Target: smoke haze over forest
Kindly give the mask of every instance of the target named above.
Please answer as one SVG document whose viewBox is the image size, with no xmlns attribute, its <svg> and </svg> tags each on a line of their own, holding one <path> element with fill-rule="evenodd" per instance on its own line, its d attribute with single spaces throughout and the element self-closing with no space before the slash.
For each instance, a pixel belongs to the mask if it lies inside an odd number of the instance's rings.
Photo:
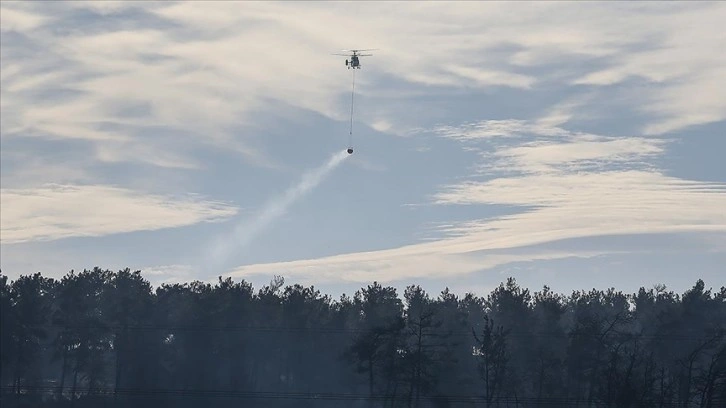
<svg viewBox="0 0 726 408">
<path fill-rule="evenodd" d="M 682 293 L 699 277 L 709 282 L 721 279 L 726 257 L 726 112 L 724 34 L 725 2 L 246 2 L 152 2 L 148 1 L 26 2 L 0 2 L 0 94 L 1 122 L 0 267 L 10 279 L 37 272 L 59 279 L 68 271 L 100 266 L 143 270 L 153 285 L 196 280 L 213 283 L 221 275 L 263 286 L 276 274 L 339 296 L 378 280 L 402 291 L 413 280 L 432 293 L 445 288 L 487 294 L 509 275 L 528 287 L 549 286 L 562 293 L 585 287 L 617 287 L 630 293 L 647 284 L 663 283 Z M 272 203 L 335 154 L 348 148 L 349 138 L 355 151 L 309 192 L 292 201 L 280 216 Z M 341 49 L 375 49 L 361 59 L 361 70 L 347 70 Z M 228 254 L 208 262 L 211 246 L 227 237 Z M 274 221 L 259 229 L 256 223 L 272 214 Z M 353 71 L 355 75 L 355 110 L 351 118 Z M 257 230 L 247 242 L 229 242 Z"/>
<path fill-rule="evenodd" d="M 400 294 L 395 288 L 374 283 L 336 300 L 312 287 L 288 283 L 279 278 L 256 290 L 248 282 L 219 279 L 217 284 L 194 282 L 152 288 L 139 272 L 94 269 L 66 275 L 61 281 L 32 274 L 11 282 L 2 275 L 2 380 L 4 406 L 67 407 L 75 394 L 74 406 L 194 407 L 204 405 L 219 407 L 488 407 L 492 406 L 667 407 L 718 407 L 726 403 L 726 286 L 713 291 L 700 280 L 681 295 L 661 285 L 626 294 L 616 289 L 579 291 L 560 295 L 546 287 L 536 291 L 521 287 L 511 277 L 486 296 L 450 292 L 430 293 L 413 284 Z"/>
</svg>

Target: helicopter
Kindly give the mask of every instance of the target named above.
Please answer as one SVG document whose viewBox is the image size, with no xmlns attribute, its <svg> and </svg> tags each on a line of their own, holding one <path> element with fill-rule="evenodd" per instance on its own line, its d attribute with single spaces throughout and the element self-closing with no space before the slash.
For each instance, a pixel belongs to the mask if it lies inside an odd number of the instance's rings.
<svg viewBox="0 0 726 408">
<path fill-rule="evenodd" d="M 352 54 L 331 54 L 333 55 L 350 56 L 350 62 L 347 58 L 345 61 L 346 66 L 350 69 L 360 69 L 361 67 L 359 60 L 359 56 L 372 56 L 372 54 L 359 54 L 359 52 L 366 51 L 371 51 L 376 49 L 365 49 L 361 50 L 340 50 L 345 51 L 352 52 Z"/>
</svg>

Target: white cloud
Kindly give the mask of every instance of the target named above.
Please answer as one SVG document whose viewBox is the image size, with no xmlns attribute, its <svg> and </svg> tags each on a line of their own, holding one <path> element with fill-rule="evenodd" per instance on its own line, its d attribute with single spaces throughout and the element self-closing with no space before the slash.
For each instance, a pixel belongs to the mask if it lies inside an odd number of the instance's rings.
<svg viewBox="0 0 726 408">
<path fill-rule="evenodd" d="M 587 116 L 577 109 L 584 105 L 593 101 L 596 96 L 594 92 L 589 92 L 572 97 L 549 108 L 535 123 L 538 125 L 539 129 L 553 129 L 569 122 L 575 116 L 579 119 L 583 119 Z"/>
<path fill-rule="evenodd" d="M 712 185 L 669 177 L 654 172 L 634 171 L 613 171 L 600 173 L 542 175 L 497 179 L 482 183 L 471 182 L 454 185 L 437 195 L 437 204 L 497 204 L 514 205 L 534 208 L 526 212 L 493 220 L 482 220 L 452 228 L 447 231 L 471 238 L 471 245 L 502 245 L 506 247 L 522 246 L 568 238 L 603 235 L 690 231 L 726 231 L 726 185 Z"/>
<path fill-rule="evenodd" d="M 45 28 L 61 22 L 57 14 L 35 4 L 2 5 L 3 27 L 24 34 L 33 44 L 32 58 L 13 42 L 3 41 L 2 109 L 12 117 L 1 125 L 3 137 L 29 136 L 83 139 L 99 145 L 97 159 L 142 161 L 165 166 L 183 166 L 191 160 L 177 151 L 175 160 L 152 160 L 156 154 L 109 156 L 118 141 L 140 152 L 147 137 L 138 130 L 155 125 L 182 133 L 177 144 L 184 147 L 206 144 L 234 150 L 258 165 L 275 166 L 275 161 L 254 145 L 248 136 L 232 132 L 230 128 L 258 124 L 258 112 L 268 110 L 284 116 L 279 101 L 342 121 L 348 117 L 348 105 L 340 103 L 349 91 L 349 78 L 339 58 L 328 54 L 345 47 L 378 48 L 373 57 L 364 58 L 358 91 L 370 96 L 376 107 L 357 112 L 356 117 L 379 130 L 396 134 L 416 126 L 394 113 L 408 107 L 376 95 L 387 95 L 387 85 L 373 81 L 383 75 L 419 84 L 421 92 L 437 92 L 426 85 L 444 85 L 468 90 L 496 86 L 526 90 L 542 86 L 542 81 L 557 77 L 557 84 L 613 84 L 634 76 L 657 82 L 657 86 L 639 91 L 637 102 L 645 112 L 658 117 L 646 126 L 647 133 L 662 133 L 690 125 L 724 119 L 726 98 L 717 86 L 724 75 L 724 57 L 714 51 L 725 37 L 717 22 L 726 18 L 726 7 L 720 4 L 674 5 L 543 3 L 531 4 L 480 2 L 443 3 L 383 2 L 356 4 L 274 2 L 217 3 L 77 2 L 63 8 L 63 16 L 84 9 L 121 19 L 124 11 L 146 12 L 168 22 L 160 27 L 150 18 L 101 31 L 87 32 L 83 25 L 61 33 Z M 594 68 L 586 63 L 599 57 L 608 66 Z M 73 91 L 48 102 L 43 94 Z M 128 106 L 137 107 L 134 115 L 121 114 Z"/>
<path fill-rule="evenodd" d="M 96 145 L 96 159 L 102 162 L 139 161 L 167 167 L 188 168 L 193 160 L 179 151 L 195 145 L 209 144 L 246 155 L 251 163 L 269 167 L 275 165 L 263 153 L 228 131 L 231 126 L 244 125 L 254 96 L 234 89 L 237 82 L 205 71 L 202 63 L 168 58 L 151 62 L 146 60 L 170 47 L 175 42 L 161 31 L 149 28 L 145 30 L 122 30 L 90 35 L 81 34 L 59 37 L 35 33 L 28 35 L 45 50 L 33 60 L 14 58 L 10 74 L 3 75 L 3 112 L 13 112 L 12 121 L 2 121 L 3 138 L 33 136 L 48 139 L 73 139 L 89 141 Z M 173 146 L 155 146 L 155 137 L 148 138 L 157 128 L 175 131 L 179 134 Z M 39 71 L 39 67 L 52 67 L 52 72 Z M 50 94 L 51 98 L 37 98 L 38 93 Z M 13 48 L 13 43 L 4 43 L 4 47 Z M 70 91 L 67 97 L 59 96 Z"/>
<path fill-rule="evenodd" d="M 116 187 L 84 185 L 75 186 L 63 185 L 52 185 L 43 188 L 27 189 L 2 189 L 1 200 L 2 240 L 3 244 L 17 243 L 42 240 L 54 240 L 69 237 L 80 237 L 99 236 L 117 233 L 168 228 L 186 226 L 201 222 L 209 222 L 222 220 L 234 215 L 238 210 L 226 204 L 208 201 L 194 197 L 179 198 L 150 195 Z"/>
<path fill-rule="evenodd" d="M 613 85 L 631 78 L 641 78 L 654 83 L 646 89 L 640 88 L 631 91 L 629 95 L 636 103 L 639 110 L 656 116 L 644 129 L 645 134 L 660 134 L 676 131 L 688 126 L 716 122 L 726 119 L 726 92 L 723 86 L 723 79 L 726 75 L 726 54 L 716 51 L 726 45 L 726 34 L 721 26 L 726 16 L 726 3 L 715 2 L 711 3 L 691 3 L 693 7 L 674 9 L 675 13 L 657 13 L 658 26 L 643 24 L 638 15 L 624 15 L 626 25 L 633 27 L 637 38 L 660 37 L 658 45 L 639 50 L 623 50 L 609 57 L 607 68 L 588 73 L 573 81 L 574 84 Z M 617 27 L 624 22 L 619 19 Z"/>
<path fill-rule="evenodd" d="M 536 134 L 540 136 L 566 136 L 571 134 L 563 129 L 545 124 L 531 123 L 529 121 L 514 119 L 506 119 L 504 120 L 487 120 L 454 126 L 447 125 L 439 126 L 432 130 L 442 136 L 461 141 L 476 141 L 483 139 L 515 137 L 524 134 Z"/>
<path fill-rule="evenodd" d="M 484 158 L 491 161 L 482 167 L 495 171 L 511 173 L 515 176 L 494 178 L 487 181 L 470 181 L 447 186 L 434 196 L 434 203 L 441 204 L 521 206 L 525 212 L 490 220 L 478 220 L 441 229 L 469 241 L 471 247 L 516 247 L 569 238 L 604 235 L 693 231 L 726 231 L 726 184 L 693 181 L 665 175 L 651 162 L 652 158 L 662 155 L 668 142 L 662 139 L 635 137 L 609 137 L 571 132 L 564 129 L 537 125 L 538 121 L 504 121 L 508 124 L 499 134 L 514 137 L 559 135 L 557 138 L 496 148 L 492 151 L 485 151 Z M 446 136 L 467 140 L 489 134 L 490 121 L 479 124 L 451 128 L 441 132 Z M 479 129 L 473 135 L 470 128 Z"/>
<path fill-rule="evenodd" d="M 390 281 L 413 278 L 451 277 L 514 262 L 573 257 L 589 257 L 616 252 L 606 248 L 596 252 L 572 251 L 568 252 L 538 251 L 534 246 L 567 239 L 612 235 L 700 232 L 726 232 L 726 184 L 685 180 L 662 174 L 648 160 L 665 153 L 666 140 L 637 137 L 618 138 L 572 132 L 562 128 L 544 125 L 539 121 L 503 120 L 438 128 L 444 136 L 468 142 L 486 141 L 493 137 L 509 137 L 515 142 L 526 136 L 551 137 L 545 141 L 495 147 L 484 156 L 495 161 L 489 167 L 517 174 L 483 181 L 470 181 L 447 186 L 433 196 L 435 205 L 496 205 L 520 208 L 519 212 L 511 215 L 438 226 L 446 238 L 387 250 L 347 254 L 317 259 L 247 266 L 236 269 L 234 276 L 280 273 L 291 275 L 298 279 L 322 281 L 337 279 L 359 282 L 375 280 Z M 517 249 L 516 253 L 496 253 L 492 251 L 510 251 Z"/>
<path fill-rule="evenodd" d="M 9 3 L 3 3 L 0 14 L 0 30 L 3 32 L 22 32 L 34 29 L 40 26 L 50 19 L 38 14 L 17 9 L 6 5 Z"/>
<path fill-rule="evenodd" d="M 560 173 L 565 169 L 570 172 L 601 168 L 617 163 L 626 163 L 631 166 L 636 165 L 635 160 L 641 160 L 664 153 L 665 140 L 632 137 L 628 138 L 608 138 L 591 135 L 573 135 L 569 141 L 563 142 L 542 141 L 527 143 L 515 147 L 498 149 L 494 154 L 486 156 L 500 158 L 492 165 L 501 170 L 510 169 L 526 173 Z"/>
<path fill-rule="evenodd" d="M 137 269 L 142 271 L 145 279 L 149 281 L 152 286 L 157 287 L 163 284 L 169 284 L 191 282 L 197 279 L 195 269 L 189 265 L 173 264 L 175 265 L 158 265 L 142 267 Z"/>
<path fill-rule="evenodd" d="M 374 129 L 380 132 L 385 132 L 391 129 L 392 125 L 388 120 L 384 119 L 380 119 L 372 123 L 371 126 Z"/>
<path fill-rule="evenodd" d="M 97 145 L 96 153 L 99 160 L 109 163 L 115 163 L 127 161 L 131 162 L 135 161 L 139 161 L 153 164 L 160 167 L 187 169 L 200 169 L 204 166 L 195 158 L 164 149 L 156 146 L 152 149 L 152 142 L 142 146 L 138 144 L 119 142 L 121 143 Z"/>
<path fill-rule="evenodd" d="M 474 183 L 458 185 L 438 195 L 440 203 L 473 204 L 505 204 L 537 207 L 511 216 L 461 223 L 439 229 L 451 237 L 392 249 L 339 255 L 314 259 L 243 266 L 230 273 L 235 277 L 280 274 L 302 281 L 317 282 L 345 281 L 349 282 L 392 281 L 428 278 L 452 279 L 458 276 L 511 263 L 577 257 L 586 258 L 618 252 L 607 248 L 597 251 L 545 251 L 529 248 L 519 253 L 505 254 L 491 252 L 532 246 L 560 240 L 595 236 L 703 231 L 726 232 L 726 186 L 711 186 L 695 182 L 688 182 L 651 173 L 634 171 L 564 177 L 560 175 L 502 179 L 483 184 Z"/>
<path fill-rule="evenodd" d="M 724 90 L 724 78 L 726 78 L 726 58 L 722 58 L 722 65 L 708 72 L 683 80 L 664 88 L 651 96 L 649 102 L 644 104 L 643 110 L 658 115 L 659 120 L 645 126 L 644 133 L 650 135 L 657 135 L 676 131 L 692 125 L 696 125 L 719 122 L 726 119 L 726 90 Z M 726 44 L 726 36 L 720 43 Z"/>
<path fill-rule="evenodd" d="M 488 172 L 533 173 L 554 173 L 566 170 L 573 171 L 600 169 L 604 170 L 615 164 L 626 164 L 630 166 L 651 167 L 646 160 L 663 153 L 668 140 L 640 137 L 610 137 L 570 131 L 553 124 L 558 123 L 566 123 L 571 117 L 571 110 L 580 104 L 573 102 L 558 105 L 548 111 L 544 117 L 533 121 L 511 119 L 503 120 L 486 120 L 454 126 L 447 125 L 435 127 L 432 131 L 441 136 L 467 143 L 467 149 L 479 152 L 485 160 L 479 168 Z M 481 148 L 482 143 L 497 138 L 509 139 L 509 144 L 492 149 L 491 144 Z M 533 142 L 522 142 L 518 139 L 527 137 L 535 138 Z"/>
<path fill-rule="evenodd" d="M 416 244 L 392 249 L 339 255 L 314 259 L 251 265 L 240 267 L 226 275 L 234 277 L 247 278 L 257 275 L 270 275 L 277 274 L 303 282 L 327 283 L 332 282 L 389 282 L 414 279 L 447 279 L 513 262 L 582 257 L 586 258 L 600 255 L 600 252 L 577 252 L 543 251 L 537 254 L 529 253 L 525 255 L 507 254 L 483 254 L 469 253 L 469 248 L 460 247 L 457 239 L 447 239 L 430 243 Z"/>
<path fill-rule="evenodd" d="M 536 81 L 533 77 L 501 71 L 491 71 L 481 70 L 476 68 L 463 66 L 452 65 L 445 68 L 445 70 L 465 79 L 470 81 L 474 84 L 487 86 L 498 85 L 503 85 L 515 88 L 522 88 L 526 89 L 531 88 Z"/>
</svg>

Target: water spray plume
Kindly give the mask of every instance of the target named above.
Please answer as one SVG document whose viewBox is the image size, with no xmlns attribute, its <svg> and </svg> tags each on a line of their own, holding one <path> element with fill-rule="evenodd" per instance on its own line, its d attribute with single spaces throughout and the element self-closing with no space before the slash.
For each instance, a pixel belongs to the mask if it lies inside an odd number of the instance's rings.
<svg viewBox="0 0 726 408">
<path fill-rule="evenodd" d="M 331 156 L 325 164 L 304 174 L 298 183 L 289 188 L 284 194 L 268 202 L 263 208 L 259 215 L 252 219 L 237 224 L 231 234 L 219 238 L 211 248 L 211 263 L 217 265 L 226 261 L 230 256 L 233 250 L 238 250 L 248 245 L 255 236 L 264 230 L 276 219 L 285 214 L 289 207 L 300 198 L 320 184 L 326 176 L 340 164 L 348 155 L 346 151 L 342 151 Z"/>
</svg>

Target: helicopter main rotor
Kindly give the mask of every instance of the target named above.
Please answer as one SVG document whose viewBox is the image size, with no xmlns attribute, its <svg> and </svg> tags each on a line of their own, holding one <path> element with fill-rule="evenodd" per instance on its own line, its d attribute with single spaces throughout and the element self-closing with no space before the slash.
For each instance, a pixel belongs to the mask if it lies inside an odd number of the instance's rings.
<svg viewBox="0 0 726 408">
<path fill-rule="evenodd" d="M 378 50 L 376 49 L 353 49 L 349 50 L 343 49 L 345 50 L 340 50 L 340 51 L 353 53 L 351 54 L 344 54 L 334 53 L 331 55 L 349 56 L 353 57 L 354 56 L 372 56 L 372 54 L 359 54 L 360 52 Z"/>
</svg>

